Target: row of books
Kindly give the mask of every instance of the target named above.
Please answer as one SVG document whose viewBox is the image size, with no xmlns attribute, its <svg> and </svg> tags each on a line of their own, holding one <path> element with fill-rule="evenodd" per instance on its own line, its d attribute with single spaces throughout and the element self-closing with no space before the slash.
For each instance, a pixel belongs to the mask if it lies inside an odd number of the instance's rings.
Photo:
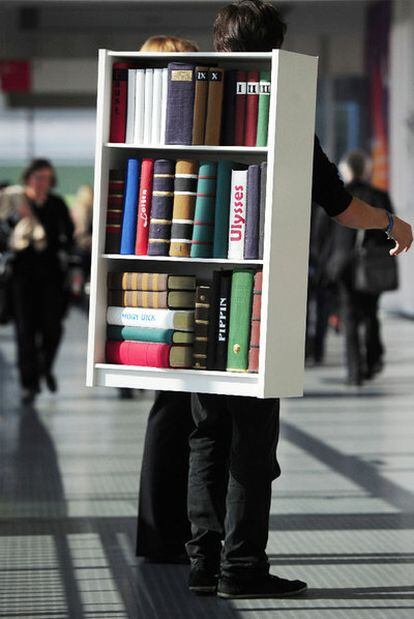
<svg viewBox="0 0 414 619">
<path fill-rule="evenodd" d="M 254 146 L 267 146 L 270 93 L 270 71 L 225 70 L 219 67 L 197 66 L 191 63 L 171 62 L 164 68 L 135 68 L 132 63 L 114 63 L 113 69 L 110 142 L 138 144 L 225 145 Z"/>
<path fill-rule="evenodd" d="M 115 272 L 108 273 L 108 294 L 106 359 L 107 363 L 167 368 L 188 368 L 242 372 L 258 372 L 259 354 L 262 272 L 245 269 L 230 271 L 224 270 L 214 271 L 212 281 L 198 282 L 194 276 L 159 273 Z"/>
<path fill-rule="evenodd" d="M 131 157 L 127 162 L 126 173 L 119 170 L 110 170 L 106 227 L 106 253 L 117 253 L 129 255 L 171 256 L 180 257 L 238 259 L 254 260 L 263 258 L 264 219 L 266 191 L 266 162 L 247 166 L 226 160 L 212 161 L 176 160 L 145 158 L 141 160 Z"/>
</svg>

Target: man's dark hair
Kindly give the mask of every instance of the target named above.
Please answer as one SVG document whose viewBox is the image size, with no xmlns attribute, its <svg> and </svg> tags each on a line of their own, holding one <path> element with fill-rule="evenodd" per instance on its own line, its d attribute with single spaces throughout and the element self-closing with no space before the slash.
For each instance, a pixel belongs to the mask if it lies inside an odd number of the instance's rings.
<svg viewBox="0 0 414 619">
<path fill-rule="evenodd" d="M 250 52 L 269 51 L 280 48 L 282 45 L 287 27 L 276 7 L 269 2 L 261 0 L 240 0 L 226 6 L 219 11 L 214 22 L 213 37 L 215 50 L 219 52 Z"/>
<path fill-rule="evenodd" d="M 26 168 L 23 172 L 22 177 L 23 182 L 27 183 L 31 175 L 36 172 L 43 169 L 49 169 L 52 173 L 52 188 L 56 187 L 57 181 L 56 174 L 53 164 L 47 159 L 39 158 L 31 161 L 31 162 Z"/>
</svg>

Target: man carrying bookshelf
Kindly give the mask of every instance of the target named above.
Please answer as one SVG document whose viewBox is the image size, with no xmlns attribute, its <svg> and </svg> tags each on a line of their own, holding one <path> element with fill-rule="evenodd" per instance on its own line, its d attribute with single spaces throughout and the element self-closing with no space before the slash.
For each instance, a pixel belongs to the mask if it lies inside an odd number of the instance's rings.
<svg viewBox="0 0 414 619">
<path fill-rule="evenodd" d="M 276 452 L 279 430 L 279 400 L 204 394 L 192 394 L 193 417 L 196 427 L 190 438 L 190 465 L 188 495 L 189 516 L 192 527 L 192 539 L 186 544 L 191 563 L 189 589 L 198 594 L 215 593 L 221 598 L 280 597 L 302 593 L 307 589 L 307 584 L 299 580 L 288 580 L 269 574 L 269 562 L 265 551 L 268 535 L 272 480 L 280 475 Z M 351 228 L 382 230 L 394 239 L 395 246 L 391 253 L 395 256 L 409 249 L 413 239 L 411 226 L 402 220 L 351 196 L 345 189 L 338 175 L 336 166 L 329 161 L 315 137 L 313 180 L 313 200 L 324 208 L 328 215 L 344 226 Z M 282 46 L 286 27 L 274 6 L 260 0 L 241 0 L 220 9 L 214 24 L 214 47 L 217 52 L 266 52 Z"/>
</svg>

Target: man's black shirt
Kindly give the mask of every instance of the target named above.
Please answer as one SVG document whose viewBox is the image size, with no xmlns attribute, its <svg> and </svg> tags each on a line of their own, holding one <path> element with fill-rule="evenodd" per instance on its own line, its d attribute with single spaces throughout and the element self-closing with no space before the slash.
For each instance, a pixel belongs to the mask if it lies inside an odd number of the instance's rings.
<svg viewBox="0 0 414 619">
<path fill-rule="evenodd" d="M 337 167 L 329 160 L 323 151 L 316 135 L 315 136 L 313 170 L 312 200 L 322 207 L 330 217 L 335 217 L 347 209 L 352 200 L 352 195 L 345 189 L 344 185 L 339 176 Z"/>
</svg>

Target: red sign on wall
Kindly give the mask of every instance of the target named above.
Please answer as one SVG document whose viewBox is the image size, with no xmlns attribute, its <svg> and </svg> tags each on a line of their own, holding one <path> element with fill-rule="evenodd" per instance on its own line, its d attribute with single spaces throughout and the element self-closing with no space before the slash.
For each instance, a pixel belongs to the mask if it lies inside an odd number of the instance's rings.
<svg viewBox="0 0 414 619">
<path fill-rule="evenodd" d="M 0 76 L 1 90 L 4 92 L 29 92 L 31 89 L 31 66 L 29 61 L 23 60 L 5 60 L 0 62 Z"/>
</svg>

